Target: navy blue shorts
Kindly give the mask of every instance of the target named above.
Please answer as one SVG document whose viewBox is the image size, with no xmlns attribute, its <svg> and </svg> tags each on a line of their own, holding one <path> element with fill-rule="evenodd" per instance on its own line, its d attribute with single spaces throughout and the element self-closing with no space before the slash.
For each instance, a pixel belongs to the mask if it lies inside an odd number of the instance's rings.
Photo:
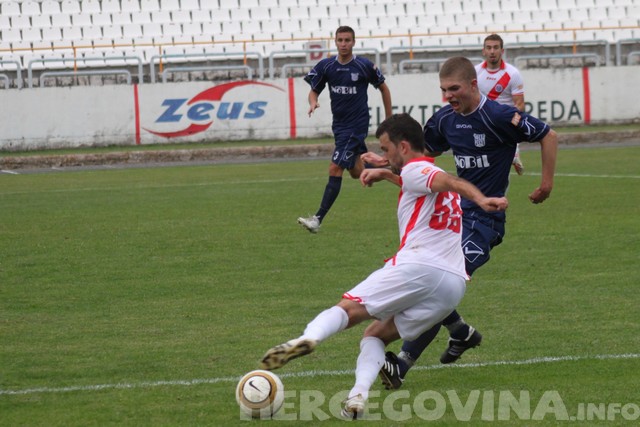
<svg viewBox="0 0 640 427">
<path fill-rule="evenodd" d="M 470 277 L 475 270 L 486 263 L 490 257 L 490 250 L 502 242 L 505 232 L 505 225 L 504 221 L 498 220 L 491 216 L 477 211 L 463 211 L 462 247 L 465 258 L 465 264 L 467 273 Z"/>
<path fill-rule="evenodd" d="M 343 133 L 335 134 L 335 148 L 332 157 L 332 162 L 344 169 L 352 169 L 360 155 L 368 151 L 365 143 L 366 133 L 359 134 L 348 132 L 350 133 Z"/>
</svg>

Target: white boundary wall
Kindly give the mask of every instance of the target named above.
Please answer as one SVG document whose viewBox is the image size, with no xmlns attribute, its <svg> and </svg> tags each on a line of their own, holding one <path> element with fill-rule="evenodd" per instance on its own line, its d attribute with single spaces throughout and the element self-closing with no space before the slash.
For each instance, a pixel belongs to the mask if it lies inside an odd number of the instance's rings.
<svg viewBox="0 0 640 427">
<path fill-rule="evenodd" d="M 331 135 L 331 120 L 328 89 L 320 96 L 321 107 L 309 118 L 307 98 L 309 87 L 302 78 L 222 83 L 207 82 L 44 88 L 0 91 L 0 150 L 25 150 L 87 146 L 148 144 L 222 140 L 307 138 Z M 636 98 L 640 84 L 640 66 L 579 69 L 523 70 L 527 111 L 552 124 L 614 123 L 640 120 L 640 104 Z M 422 124 L 443 104 L 437 73 L 387 76 L 395 112 L 409 112 Z M 370 87 L 371 123 L 372 134 L 383 117 L 380 93 Z"/>
</svg>

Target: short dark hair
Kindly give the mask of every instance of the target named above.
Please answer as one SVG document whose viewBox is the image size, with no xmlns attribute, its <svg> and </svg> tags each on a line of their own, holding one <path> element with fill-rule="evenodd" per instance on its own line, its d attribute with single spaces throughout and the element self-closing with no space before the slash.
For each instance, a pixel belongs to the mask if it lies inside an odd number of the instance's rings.
<svg viewBox="0 0 640 427">
<path fill-rule="evenodd" d="M 439 78 L 444 78 L 459 77 L 466 81 L 470 82 L 477 79 L 477 74 L 473 63 L 465 57 L 457 56 L 459 57 L 452 57 L 446 60 L 442 66 L 439 73 Z"/>
<path fill-rule="evenodd" d="M 487 41 L 497 41 L 501 44 L 500 45 L 501 50 L 504 46 L 504 43 L 502 37 L 497 34 L 493 33 L 495 34 L 491 34 L 484 39 L 483 44 L 483 48 Z"/>
<path fill-rule="evenodd" d="M 351 33 L 352 37 L 355 39 L 355 31 L 349 26 L 339 26 L 336 31 L 335 33 L 336 37 L 338 33 L 347 33 L 345 32 Z"/>
<path fill-rule="evenodd" d="M 386 133 L 393 144 L 397 146 L 402 140 L 409 142 L 412 149 L 417 152 L 424 152 L 424 137 L 422 127 L 416 120 L 407 113 L 395 114 L 384 120 L 377 129 L 375 136 L 379 138 Z"/>
</svg>

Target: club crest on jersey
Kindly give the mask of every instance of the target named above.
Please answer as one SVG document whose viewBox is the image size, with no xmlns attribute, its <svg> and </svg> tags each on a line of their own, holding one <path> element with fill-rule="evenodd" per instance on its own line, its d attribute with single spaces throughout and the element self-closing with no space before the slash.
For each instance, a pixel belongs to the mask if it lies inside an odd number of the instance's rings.
<svg viewBox="0 0 640 427">
<path fill-rule="evenodd" d="M 431 172 L 432 168 L 433 167 L 428 167 L 424 168 L 421 172 L 421 174 L 427 175 Z"/>
<path fill-rule="evenodd" d="M 502 85 L 498 84 L 496 84 L 494 88 L 494 91 L 498 93 L 502 93 L 504 89 L 504 87 Z"/>
<path fill-rule="evenodd" d="M 484 147 L 486 143 L 486 135 L 484 134 L 474 134 L 476 133 L 473 134 L 474 138 L 474 145 L 479 148 Z"/>
<path fill-rule="evenodd" d="M 359 75 L 358 73 L 351 73 L 351 80 L 355 82 L 356 81 L 358 81 Z"/>
</svg>

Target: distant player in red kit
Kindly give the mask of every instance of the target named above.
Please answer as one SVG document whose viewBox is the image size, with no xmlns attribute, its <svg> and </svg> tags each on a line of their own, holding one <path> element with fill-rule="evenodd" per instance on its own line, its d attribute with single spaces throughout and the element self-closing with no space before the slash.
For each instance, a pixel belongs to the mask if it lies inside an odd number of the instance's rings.
<svg viewBox="0 0 640 427">
<path fill-rule="evenodd" d="M 475 67 L 477 75 L 478 85 L 480 92 L 489 98 L 503 104 L 511 106 L 516 108 L 520 111 L 524 111 L 525 106 L 524 101 L 524 86 L 522 77 L 518 69 L 502 59 L 504 53 L 503 40 L 498 34 L 491 34 L 485 38 L 483 45 L 482 53 L 485 61 Z M 513 160 L 513 165 L 518 175 L 524 174 L 524 167 L 521 161 L 518 147 Z"/>
</svg>

